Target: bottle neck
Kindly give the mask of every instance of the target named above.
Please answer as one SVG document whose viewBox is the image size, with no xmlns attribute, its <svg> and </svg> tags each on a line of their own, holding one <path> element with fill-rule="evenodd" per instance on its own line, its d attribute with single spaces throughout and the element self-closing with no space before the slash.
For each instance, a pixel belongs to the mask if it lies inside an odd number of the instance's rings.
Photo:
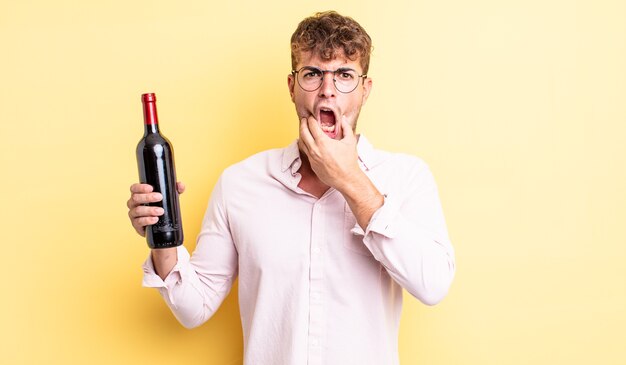
<svg viewBox="0 0 626 365">
<path fill-rule="evenodd" d="M 159 133 L 158 121 L 158 117 L 156 107 L 156 100 L 143 100 L 143 106 L 144 120 L 145 130 L 144 134 L 146 135 L 152 133 Z"/>
</svg>

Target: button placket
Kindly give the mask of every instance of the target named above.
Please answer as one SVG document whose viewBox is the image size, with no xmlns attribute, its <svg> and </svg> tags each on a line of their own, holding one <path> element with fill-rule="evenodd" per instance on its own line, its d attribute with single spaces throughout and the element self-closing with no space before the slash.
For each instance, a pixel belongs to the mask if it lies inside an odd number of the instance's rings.
<svg viewBox="0 0 626 365">
<path fill-rule="evenodd" d="M 324 273 L 324 241 L 325 236 L 323 199 L 319 199 L 313 206 L 311 229 L 310 256 L 309 300 L 309 328 L 308 351 L 308 364 L 311 365 L 317 364 L 322 365 L 322 352 L 324 340 L 325 324 L 325 319 L 324 310 L 321 299 L 322 286 Z"/>
</svg>

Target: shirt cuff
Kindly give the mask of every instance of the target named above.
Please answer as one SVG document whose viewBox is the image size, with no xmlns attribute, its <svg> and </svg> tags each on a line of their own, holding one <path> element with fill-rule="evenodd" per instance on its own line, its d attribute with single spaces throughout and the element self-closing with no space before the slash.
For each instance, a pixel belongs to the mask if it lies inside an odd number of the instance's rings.
<svg viewBox="0 0 626 365">
<path fill-rule="evenodd" d="M 387 194 L 383 194 L 384 202 L 382 206 L 374 212 L 365 231 L 357 224 L 350 230 L 354 235 L 365 236 L 369 235 L 370 232 L 375 232 L 383 235 L 389 238 L 394 238 L 396 235 L 395 225 L 393 223 L 394 220 L 399 211 L 399 205 L 394 201 L 393 197 L 389 197 Z"/>
<path fill-rule="evenodd" d="M 189 253 L 185 247 L 182 245 L 177 247 L 177 262 L 171 271 L 164 280 L 157 274 L 153 264 L 151 253 L 144 263 L 142 268 L 144 273 L 142 285 L 143 287 L 154 288 L 163 288 L 170 289 L 176 284 L 181 281 L 181 268 L 185 266 L 189 261 L 190 257 Z"/>
</svg>

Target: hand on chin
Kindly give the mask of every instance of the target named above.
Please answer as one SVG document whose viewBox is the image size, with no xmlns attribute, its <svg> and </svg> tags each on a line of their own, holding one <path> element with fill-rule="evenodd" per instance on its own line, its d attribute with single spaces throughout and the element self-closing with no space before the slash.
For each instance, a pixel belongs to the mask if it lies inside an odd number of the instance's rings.
<svg viewBox="0 0 626 365">
<path fill-rule="evenodd" d="M 356 137 L 344 116 L 338 124 L 336 123 L 334 132 L 335 138 L 331 138 L 323 130 L 321 125 L 312 115 L 307 118 L 302 118 L 300 122 L 300 137 L 298 143 L 299 147 L 307 156 L 312 169 L 320 180 L 324 183 L 341 191 L 341 187 L 349 183 L 349 181 L 354 175 L 360 171 L 358 164 L 358 157 L 356 147 Z M 344 137 L 344 130 L 346 134 Z"/>
</svg>

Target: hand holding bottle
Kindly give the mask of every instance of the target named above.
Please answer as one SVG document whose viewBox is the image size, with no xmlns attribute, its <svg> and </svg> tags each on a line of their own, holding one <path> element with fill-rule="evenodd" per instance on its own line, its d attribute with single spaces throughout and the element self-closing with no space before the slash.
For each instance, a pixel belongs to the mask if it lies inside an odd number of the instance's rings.
<svg viewBox="0 0 626 365">
<path fill-rule="evenodd" d="M 128 213 L 132 225 L 139 235 L 145 237 L 146 231 L 145 227 L 154 224 L 158 221 L 158 217 L 163 214 L 163 208 L 159 207 L 143 205 L 145 204 L 158 202 L 162 200 L 162 194 L 153 191 L 152 185 L 136 183 L 131 185 L 130 189 L 131 193 L 130 199 L 127 201 Z M 179 194 L 182 194 L 185 190 L 185 185 L 181 182 L 177 182 L 176 186 Z"/>
</svg>

